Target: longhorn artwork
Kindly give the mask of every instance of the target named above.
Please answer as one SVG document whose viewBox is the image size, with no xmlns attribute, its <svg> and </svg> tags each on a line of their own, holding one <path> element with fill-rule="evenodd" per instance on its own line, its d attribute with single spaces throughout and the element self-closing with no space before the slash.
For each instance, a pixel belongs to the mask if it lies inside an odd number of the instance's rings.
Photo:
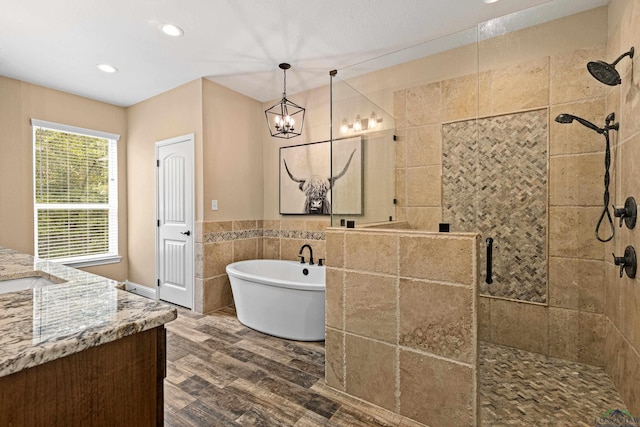
<svg viewBox="0 0 640 427">
<path fill-rule="evenodd" d="M 333 154 L 333 161 L 334 171 L 331 175 L 330 162 L 330 145 L 329 141 L 281 148 L 280 152 L 281 162 L 280 171 L 280 214 L 325 215 L 331 214 L 331 194 L 333 190 L 334 214 L 362 214 L 362 145 L 360 137 L 334 141 Z"/>
</svg>

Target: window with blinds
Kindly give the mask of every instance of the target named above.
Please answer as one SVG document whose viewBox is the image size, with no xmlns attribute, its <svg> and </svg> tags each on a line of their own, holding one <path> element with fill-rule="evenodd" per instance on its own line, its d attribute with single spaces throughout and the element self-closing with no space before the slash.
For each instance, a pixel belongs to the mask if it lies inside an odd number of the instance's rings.
<svg viewBox="0 0 640 427">
<path fill-rule="evenodd" d="M 40 258 L 54 260 L 70 265 L 85 266 L 119 261 L 118 249 L 117 162 L 117 142 L 120 136 L 112 134 L 32 119 L 34 163 L 34 219 L 35 255 Z"/>
</svg>

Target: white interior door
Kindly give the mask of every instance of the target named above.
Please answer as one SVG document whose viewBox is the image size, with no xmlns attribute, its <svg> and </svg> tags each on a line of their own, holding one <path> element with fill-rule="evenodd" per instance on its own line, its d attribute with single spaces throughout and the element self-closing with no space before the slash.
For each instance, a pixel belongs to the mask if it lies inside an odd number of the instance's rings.
<svg viewBox="0 0 640 427">
<path fill-rule="evenodd" d="M 156 257 L 158 291 L 159 299 L 193 309 L 194 281 L 194 134 L 156 142 L 157 176 L 156 180 L 157 220 Z"/>
</svg>

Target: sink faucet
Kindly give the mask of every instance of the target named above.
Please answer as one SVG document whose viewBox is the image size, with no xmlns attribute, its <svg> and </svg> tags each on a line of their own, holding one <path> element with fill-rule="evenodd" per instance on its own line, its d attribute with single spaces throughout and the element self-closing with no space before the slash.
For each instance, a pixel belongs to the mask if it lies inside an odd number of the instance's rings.
<svg viewBox="0 0 640 427">
<path fill-rule="evenodd" d="M 308 248 L 309 250 L 309 265 L 314 265 L 313 254 L 313 252 L 311 246 L 308 244 L 304 244 L 301 248 L 299 254 L 301 259 L 301 263 L 304 263 L 304 258 L 302 255 L 303 252 L 305 248 Z"/>
</svg>

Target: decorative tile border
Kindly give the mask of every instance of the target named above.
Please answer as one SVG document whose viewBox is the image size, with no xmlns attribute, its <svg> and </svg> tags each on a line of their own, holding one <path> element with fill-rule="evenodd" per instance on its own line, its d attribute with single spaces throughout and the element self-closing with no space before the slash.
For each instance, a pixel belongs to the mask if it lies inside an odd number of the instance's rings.
<svg viewBox="0 0 640 427">
<path fill-rule="evenodd" d="M 275 238 L 297 239 L 308 240 L 325 240 L 325 231 L 319 231 L 291 230 L 255 229 L 250 230 L 228 231 L 222 232 L 206 233 L 203 237 L 204 243 L 215 243 L 245 239 L 260 238 L 264 237 Z"/>
<path fill-rule="evenodd" d="M 268 230 L 274 232 L 275 236 L 272 237 L 287 238 L 295 239 L 312 240 L 325 240 L 325 231 L 311 231 L 289 230 Z"/>
<path fill-rule="evenodd" d="M 263 236 L 263 229 L 254 229 L 252 230 L 248 230 L 230 231 L 209 233 L 205 233 L 204 238 L 203 239 L 205 243 L 215 243 L 220 242 L 254 238 L 259 238 Z"/>
</svg>

